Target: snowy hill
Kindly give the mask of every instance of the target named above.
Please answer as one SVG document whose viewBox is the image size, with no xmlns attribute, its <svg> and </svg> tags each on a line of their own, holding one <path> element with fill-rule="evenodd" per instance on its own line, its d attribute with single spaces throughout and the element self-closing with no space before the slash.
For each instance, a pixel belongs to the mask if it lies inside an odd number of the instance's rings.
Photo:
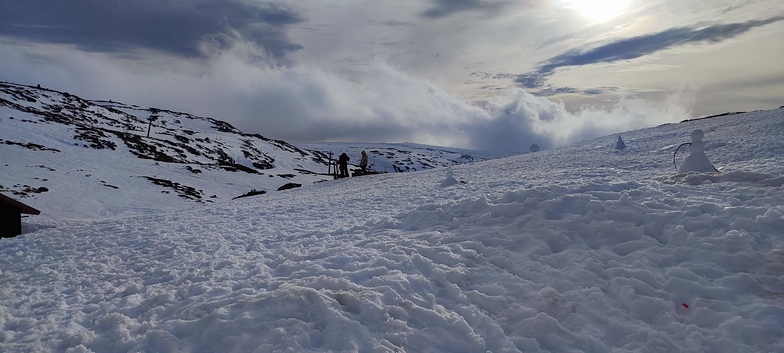
<svg viewBox="0 0 784 353">
<path fill-rule="evenodd" d="M 0 165 L 4 166 L 0 181 L 0 191 L 41 208 L 43 217 L 60 218 L 88 218 L 178 210 L 206 203 L 229 201 L 250 192 L 273 192 L 288 184 L 309 186 L 314 183 L 334 179 L 328 173 L 329 153 L 348 152 L 358 161 L 361 150 L 368 149 L 372 168 L 380 172 L 413 171 L 496 158 L 503 155 L 417 145 L 323 144 L 300 148 L 284 141 L 270 139 L 260 135 L 243 133 L 224 121 L 154 108 L 146 108 L 109 101 L 89 101 L 67 93 L 9 83 L 0 83 Z"/>
<path fill-rule="evenodd" d="M 394 173 L 329 181 L 301 188 L 176 211 L 88 220 L 27 218 L 24 225 L 27 234 L 0 241 L 0 352 L 719 352 L 784 352 L 784 135 L 784 109 L 689 121 L 622 133 L 626 149 L 615 149 L 617 135 L 534 153 L 409 173 Z M 696 129 L 704 130 L 705 154 L 722 173 L 676 173 L 672 152 Z M 71 170 L 65 162 L 52 168 L 120 185 L 99 172 L 105 160 L 85 158 Z M 116 189 L 98 184 L 90 189 L 92 200 L 109 200 Z M 70 136 L 55 135 L 63 144 L 42 146 L 64 150 L 74 143 Z M 124 188 L 158 188 L 129 177 Z M 36 156 L 58 155 L 44 149 L 35 149 Z M 16 143 L 34 141 L 31 136 L 12 139 Z M 14 123 L 33 118 L 19 114 Z M 191 175 L 178 166 L 176 174 Z M 40 164 L 56 163 L 52 156 Z"/>
</svg>

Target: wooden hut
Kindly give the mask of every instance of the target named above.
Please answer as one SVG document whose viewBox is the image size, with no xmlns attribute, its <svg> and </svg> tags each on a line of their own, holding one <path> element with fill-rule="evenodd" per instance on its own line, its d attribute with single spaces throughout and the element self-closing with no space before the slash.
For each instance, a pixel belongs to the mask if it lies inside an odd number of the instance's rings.
<svg viewBox="0 0 784 353">
<path fill-rule="evenodd" d="M 36 209 L 2 194 L 0 194 L 0 238 L 10 237 L 14 237 L 21 234 L 21 222 L 22 214 L 29 214 L 36 215 L 40 214 L 40 211 Z"/>
</svg>

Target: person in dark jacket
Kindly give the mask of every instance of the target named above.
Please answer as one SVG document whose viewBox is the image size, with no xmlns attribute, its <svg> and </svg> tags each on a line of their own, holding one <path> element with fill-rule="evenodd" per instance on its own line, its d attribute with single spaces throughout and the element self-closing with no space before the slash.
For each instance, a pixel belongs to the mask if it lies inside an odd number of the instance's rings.
<svg viewBox="0 0 784 353">
<path fill-rule="evenodd" d="M 350 159 L 346 153 L 342 153 L 339 157 L 338 161 L 339 169 L 339 176 L 342 177 L 347 177 L 349 176 L 348 169 L 348 163 Z"/>
</svg>

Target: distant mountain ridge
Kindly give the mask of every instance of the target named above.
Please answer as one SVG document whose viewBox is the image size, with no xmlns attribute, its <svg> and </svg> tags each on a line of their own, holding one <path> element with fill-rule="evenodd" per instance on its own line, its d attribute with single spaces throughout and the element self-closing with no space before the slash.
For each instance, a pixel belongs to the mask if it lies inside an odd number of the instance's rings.
<svg viewBox="0 0 784 353">
<path fill-rule="evenodd" d="M 244 144 L 243 154 L 255 168 L 261 170 L 273 168 L 274 159 L 260 151 L 255 144 L 264 143 L 305 156 L 309 154 L 283 141 L 271 140 L 257 134 L 245 134 L 224 121 L 161 109 L 152 108 L 144 109 L 134 106 L 108 101 L 88 101 L 67 93 L 2 83 L 2 92 L 17 100 L 16 102 L 0 97 L 0 104 L 27 113 L 41 117 L 46 122 L 72 126 L 75 130 L 74 140 L 81 141 L 83 146 L 95 149 L 116 149 L 118 139 L 125 143 L 131 153 L 140 158 L 173 163 L 208 165 L 215 164 L 224 169 L 237 169 L 252 173 L 257 171 L 240 166 L 225 152 L 226 143 L 210 140 L 209 136 L 203 136 L 211 129 L 219 132 L 241 136 Z M 209 123 L 209 127 L 202 126 L 203 131 L 195 131 L 188 128 L 194 124 L 190 120 L 199 123 Z M 152 136 L 143 136 L 149 128 L 153 130 Z M 325 163 L 316 157 L 319 162 Z"/>
<path fill-rule="evenodd" d="M 360 150 L 366 150 L 371 158 L 371 167 L 380 172 L 396 172 L 413 171 L 497 158 L 505 155 L 412 144 L 335 143 L 309 144 L 305 149 L 283 141 L 243 132 L 225 121 L 157 108 L 147 108 L 106 100 L 87 100 L 74 95 L 45 88 L 0 81 L 0 152 L 3 172 L 0 176 L 0 192 L 16 198 L 41 198 L 55 205 L 62 203 L 64 198 L 90 199 L 90 189 L 97 186 L 113 188 L 121 199 L 122 209 L 132 210 L 133 200 L 122 200 L 122 196 L 132 192 L 141 195 L 156 194 L 145 203 L 167 205 L 164 209 L 173 208 L 159 194 L 178 196 L 179 201 L 201 203 L 232 199 L 252 191 L 262 193 L 297 184 L 308 185 L 333 179 L 328 173 L 330 153 L 348 152 L 357 164 Z M 101 205 L 94 207 L 100 217 L 118 214 L 112 200 L 91 200 Z M 92 210 L 65 213 L 80 217 L 95 217 Z"/>
</svg>

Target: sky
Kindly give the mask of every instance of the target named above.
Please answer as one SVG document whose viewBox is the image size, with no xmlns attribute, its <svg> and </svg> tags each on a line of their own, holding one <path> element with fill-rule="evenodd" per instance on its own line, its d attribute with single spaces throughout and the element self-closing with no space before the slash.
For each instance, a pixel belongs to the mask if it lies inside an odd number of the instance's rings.
<svg viewBox="0 0 784 353">
<path fill-rule="evenodd" d="M 739 1 L 616 0 L 596 1 L 564 0 L 410 0 L 390 2 L 349 0 L 319 1 L 183 0 L 100 1 L 13 0 L 0 3 L 0 80 L 44 86 L 95 99 L 111 99 L 133 104 L 183 111 L 225 120 L 243 130 L 293 142 L 353 141 L 368 142 L 411 142 L 487 150 L 526 151 L 533 142 L 547 149 L 603 135 L 711 114 L 776 108 L 784 104 L 784 63 L 779 59 L 784 52 L 784 4 L 775 0 Z"/>
</svg>

